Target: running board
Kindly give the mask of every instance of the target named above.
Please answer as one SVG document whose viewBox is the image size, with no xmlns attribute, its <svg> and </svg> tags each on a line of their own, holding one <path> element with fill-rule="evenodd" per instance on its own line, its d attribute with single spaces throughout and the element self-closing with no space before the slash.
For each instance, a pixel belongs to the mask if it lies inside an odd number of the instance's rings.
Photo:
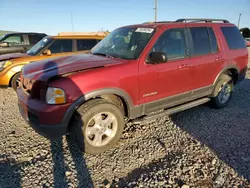
<svg viewBox="0 0 250 188">
<path fill-rule="evenodd" d="M 212 99 L 209 98 L 203 98 L 187 103 L 177 106 L 167 109 L 159 113 L 142 117 L 142 118 L 135 119 L 131 121 L 132 123 L 137 124 L 141 124 L 150 121 L 154 120 L 163 116 L 168 116 L 173 114 L 179 112 L 195 107 L 208 102 Z"/>
</svg>

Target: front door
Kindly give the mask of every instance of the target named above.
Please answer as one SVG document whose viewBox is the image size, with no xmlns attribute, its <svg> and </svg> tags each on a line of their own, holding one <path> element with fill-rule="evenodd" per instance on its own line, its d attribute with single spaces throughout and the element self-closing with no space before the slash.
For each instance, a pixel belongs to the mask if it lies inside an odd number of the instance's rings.
<svg viewBox="0 0 250 188">
<path fill-rule="evenodd" d="M 190 59 L 188 55 L 188 47 L 185 32 L 185 28 L 180 27 L 178 28 L 169 28 L 164 31 L 155 43 L 152 48 L 150 52 L 164 52 L 167 57 L 167 62 L 158 64 L 148 64 L 144 61 L 140 63 L 139 72 L 139 84 L 140 89 L 139 96 L 141 104 L 145 104 L 145 113 L 153 111 L 157 109 L 162 108 L 173 106 L 184 102 L 188 100 L 190 96 L 190 87 L 191 81 L 189 67 L 188 67 Z"/>
<path fill-rule="evenodd" d="M 51 51 L 51 57 L 64 56 L 70 55 L 75 53 L 73 49 L 73 40 L 71 39 L 54 39 L 54 41 L 52 43 L 47 49 Z"/>
</svg>

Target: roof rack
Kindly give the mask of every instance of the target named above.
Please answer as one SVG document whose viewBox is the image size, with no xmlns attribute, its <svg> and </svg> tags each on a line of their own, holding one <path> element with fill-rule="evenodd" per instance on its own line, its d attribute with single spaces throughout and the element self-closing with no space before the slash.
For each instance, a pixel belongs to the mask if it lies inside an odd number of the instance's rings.
<svg viewBox="0 0 250 188">
<path fill-rule="evenodd" d="M 200 18 L 190 18 L 186 19 L 179 19 L 174 22 L 188 22 L 186 21 L 195 22 L 202 22 L 200 21 L 207 22 L 216 22 L 231 23 L 227 20 L 223 19 L 214 19 Z"/>
<path fill-rule="evenodd" d="M 153 21 L 151 22 L 145 22 L 142 24 L 147 24 L 160 23 L 173 23 L 173 21 L 156 21 L 158 22 Z"/>
</svg>

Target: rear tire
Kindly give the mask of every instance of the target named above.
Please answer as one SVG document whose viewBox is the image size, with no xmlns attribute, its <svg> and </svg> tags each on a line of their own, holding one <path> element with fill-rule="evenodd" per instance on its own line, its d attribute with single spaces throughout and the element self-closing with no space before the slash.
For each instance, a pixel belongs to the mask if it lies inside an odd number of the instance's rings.
<svg viewBox="0 0 250 188">
<path fill-rule="evenodd" d="M 73 133 L 76 139 L 77 144 L 82 151 L 91 154 L 97 154 L 101 153 L 110 149 L 117 143 L 121 136 L 124 128 L 124 117 L 119 107 L 117 107 L 114 103 L 101 99 L 96 99 L 89 101 L 84 104 L 78 108 L 74 116 L 72 127 Z"/>
<path fill-rule="evenodd" d="M 20 77 L 20 73 L 18 73 L 14 75 L 11 80 L 11 84 L 12 88 L 16 91 L 18 86 L 19 86 L 20 80 L 19 81 Z"/>
<path fill-rule="evenodd" d="M 214 89 L 212 96 L 212 101 L 215 107 L 219 109 L 222 108 L 226 107 L 230 101 L 232 97 L 234 86 L 233 80 L 232 79 L 229 75 L 223 74 L 219 79 Z"/>
</svg>

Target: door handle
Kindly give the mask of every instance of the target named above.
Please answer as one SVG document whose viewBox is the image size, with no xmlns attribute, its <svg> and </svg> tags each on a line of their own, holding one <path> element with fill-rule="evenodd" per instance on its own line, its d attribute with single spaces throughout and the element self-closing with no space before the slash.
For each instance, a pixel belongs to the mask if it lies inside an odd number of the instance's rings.
<svg viewBox="0 0 250 188">
<path fill-rule="evenodd" d="M 189 66 L 186 64 L 181 64 L 183 65 L 179 65 L 178 68 L 179 69 L 187 68 Z"/>
<path fill-rule="evenodd" d="M 218 57 L 214 60 L 217 62 L 219 62 L 223 60 L 223 57 Z"/>
</svg>

